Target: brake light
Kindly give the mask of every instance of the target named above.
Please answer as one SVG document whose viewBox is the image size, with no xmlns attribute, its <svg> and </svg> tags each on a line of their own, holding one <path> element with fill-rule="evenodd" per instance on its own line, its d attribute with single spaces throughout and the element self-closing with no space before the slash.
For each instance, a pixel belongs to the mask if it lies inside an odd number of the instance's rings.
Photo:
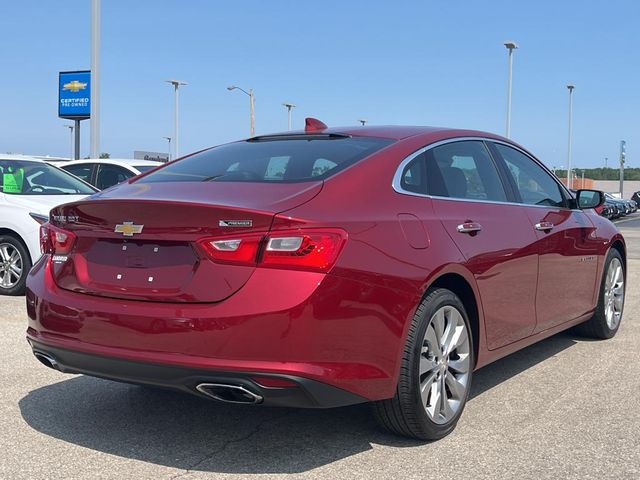
<svg viewBox="0 0 640 480">
<path fill-rule="evenodd" d="M 346 233 L 340 230 L 323 231 L 302 230 L 298 231 L 273 233 L 269 236 L 259 266 L 274 268 L 284 268 L 324 272 L 329 271 L 334 264 L 346 240 Z"/>
<path fill-rule="evenodd" d="M 41 253 L 46 254 L 56 254 L 61 255 L 68 254 L 74 246 L 77 237 L 73 233 L 54 226 L 47 222 L 40 227 L 40 243 Z"/>
<path fill-rule="evenodd" d="M 279 268 L 325 272 L 329 271 L 334 264 L 347 239 L 346 232 L 337 229 L 325 230 L 312 230 L 302 229 L 298 230 L 276 232 L 266 235 L 240 235 L 232 237 L 220 237 L 203 239 L 199 243 L 212 260 L 219 263 L 242 265 L 270 268 Z"/>
<path fill-rule="evenodd" d="M 204 249 L 210 258 L 219 263 L 243 265 L 255 265 L 260 243 L 262 239 L 262 235 L 239 235 L 241 236 L 224 238 L 206 239 L 199 242 Z"/>
</svg>

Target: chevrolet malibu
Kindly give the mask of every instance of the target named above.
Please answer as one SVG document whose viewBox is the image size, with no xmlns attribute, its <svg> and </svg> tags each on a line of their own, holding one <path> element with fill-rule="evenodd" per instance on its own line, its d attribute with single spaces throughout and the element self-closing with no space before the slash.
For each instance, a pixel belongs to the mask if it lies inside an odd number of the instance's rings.
<svg viewBox="0 0 640 480">
<path fill-rule="evenodd" d="M 47 366 L 65 373 L 79 373 L 130 383 L 175 389 L 223 402 L 321 408 L 369 402 L 382 425 L 396 433 L 421 439 L 439 439 L 455 429 L 468 397 L 474 370 L 572 326 L 581 334 L 600 339 L 612 338 L 619 328 L 624 304 L 626 255 L 624 239 L 613 224 L 593 211 L 605 201 L 602 192 L 580 189 L 574 197 L 529 151 L 504 138 L 484 132 L 424 127 L 386 127 L 330 128 L 315 119 L 307 119 L 305 131 L 260 136 L 198 152 L 83 200 L 56 207 L 41 229 L 42 256 L 28 275 L 26 300 L 29 320 L 27 338 L 36 357 Z"/>
</svg>

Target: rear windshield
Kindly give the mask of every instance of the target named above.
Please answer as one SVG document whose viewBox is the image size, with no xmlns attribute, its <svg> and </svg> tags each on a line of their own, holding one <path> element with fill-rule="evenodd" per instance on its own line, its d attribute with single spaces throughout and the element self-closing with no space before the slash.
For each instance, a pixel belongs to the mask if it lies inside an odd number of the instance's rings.
<svg viewBox="0 0 640 480">
<path fill-rule="evenodd" d="M 286 137 L 269 137 L 227 144 L 207 150 L 167 165 L 139 180 L 140 183 L 183 181 L 279 182 L 294 182 L 323 179 L 328 177 L 391 143 L 392 140 L 369 137 L 353 137 L 330 135 L 299 135 Z"/>
<path fill-rule="evenodd" d="M 141 173 L 143 173 L 156 167 L 156 165 L 135 165 L 134 168 L 138 170 Z"/>
</svg>

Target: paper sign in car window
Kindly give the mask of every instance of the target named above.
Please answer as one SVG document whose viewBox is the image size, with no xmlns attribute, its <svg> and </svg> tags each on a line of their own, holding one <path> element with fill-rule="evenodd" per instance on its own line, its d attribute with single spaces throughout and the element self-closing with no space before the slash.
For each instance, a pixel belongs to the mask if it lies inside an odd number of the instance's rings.
<svg viewBox="0 0 640 480">
<path fill-rule="evenodd" d="M 24 179 L 24 168 L 19 168 L 12 172 L 5 172 L 3 175 L 3 189 L 4 193 L 22 193 L 22 187 Z"/>
</svg>

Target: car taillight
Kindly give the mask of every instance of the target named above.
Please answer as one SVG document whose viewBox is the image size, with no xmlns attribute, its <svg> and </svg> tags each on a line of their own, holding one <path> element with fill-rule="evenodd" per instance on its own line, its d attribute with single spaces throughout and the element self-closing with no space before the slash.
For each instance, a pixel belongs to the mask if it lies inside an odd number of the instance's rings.
<svg viewBox="0 0 640 480">
<path fill-rule="evenodd" d="M 209 256 L 216 262 L 221 263 L 243 265 L 255 265 L 260 243 L 263 237 L 262 235 L 252 235 L 248 236 L 244 236 L 230 237 L 224 238 L 204 239 L 199 242 Z"/>
<path fill-rule="evenodd" d="M 40 243 L 41 253 L 46 254 L 63 255 L 69 253 L 75 244 L 76 237 L 73 233 L 54 226 L 49 223 L 46 223 L 40 226 Z"/>
<path fill-rule="evenodd" d="M 199 242 L 209 256 L 216 262 L 241 265 L 251 265 L 259 267 L 304 270 L 323 272 L 329 271 L 334 264 L 347 239 L 346 232 L 337 229 L 325 230 L 310 230 L 302 229 L 298 230 L 273 232 L 265 235 L 241 235 L 233 237 L 207 238 Z"/>
<path fill-rule="evenodd" d="M 284 268 L 325 272 L 333 266 L 346 240 L 346 233 L 339 230 L 323 231 L 301 230 L 289 232 L 277 232 L 268 236 L 260 261 L 260 266 L 275 268 Z"/>
</svg>

